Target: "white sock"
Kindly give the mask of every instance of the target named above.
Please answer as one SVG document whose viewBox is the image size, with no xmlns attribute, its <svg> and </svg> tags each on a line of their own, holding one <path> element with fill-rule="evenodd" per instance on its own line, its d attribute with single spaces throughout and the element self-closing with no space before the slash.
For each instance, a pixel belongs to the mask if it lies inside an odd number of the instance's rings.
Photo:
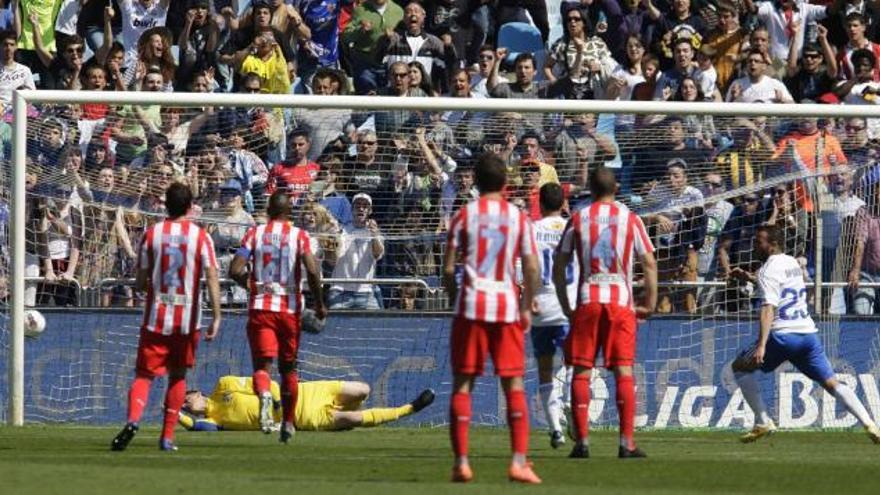
<svg viewBox="0 0 880 495">
<path fill-rule="evenodd" d="M 564 414 L 563 409 L 565 404 L 564 401 L 564 395 L 565 389 L 562 382 L 554 378 L 552 382 L 553 384 L 553 389 L 549 403 L 551 418 L 550 422 L 554 430 L 558 431 L 562 431 L 562 423 L 564 420 Z"/>
<path fill-rule="evenodd" d="M 571 385 L 573 373 L 573 367 L 567 366 L 560 369 L 560 370 L 556 375 L 557 378 L 562 380 L 563 391 L 562 400 L 564 405 L 570 405 L 571 401 L 570 392 L 571 394 Z"/>
<path fill-rule="evenodd" d="M 466 456 L 461 456 L 456 458 L 455 460 L 455 464 L 456 466 L 460 466 L 469 465 L 469 461 L 467 456 L 465 455 Z"/>
<path fill-rule="evenodd" d="M 734 375 L 746 401 L 754 413 L 755 417 L 756 425 L 762 426 L 766 426 L 772 421 L 768 413 L 761 397 L 759 385 L 754 372 L 735 372 Z"/>
<path fill-rule="evenodd" d="M 832 393 L 839 401 L 843 403 L 847 410 L 851 413 L 865 426 L 874 424 L 867 410 L 851 388 L 842 383 L 838 383 Z"/>
<path fill-rule="evenodd" d="M 560 417 L 561 413 L 561 405 L 558 400 L 554 396 L 554 382 L 539 384 L 538 388 L 542 406 L 547 421 L 551 431 L 561 431 Z"/>
<path fill-rule="evenodd" d="M 518 465 L 518 466 L 522 466 L 526 465 L 527 461 L 526 455 L 521 453 L 514 453 L 512 457 L 512 463 Z"/>
</svg>

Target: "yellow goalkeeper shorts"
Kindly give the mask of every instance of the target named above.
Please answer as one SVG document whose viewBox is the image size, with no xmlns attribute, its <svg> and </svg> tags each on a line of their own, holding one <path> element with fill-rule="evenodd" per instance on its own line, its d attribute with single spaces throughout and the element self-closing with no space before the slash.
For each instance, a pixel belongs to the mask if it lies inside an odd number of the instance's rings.
<svg viewBox="0 0 880 495">
<path fill-rule="evenodd" d="M 295 420 L 297 429 L 305 431 L 323 431 L 335 429 L 333 414 L 343 406 L 336 401 L 343 387 L 343 381 L 312 381 L 302 383 L 299 389 L 299 396 L 297 402 L 297 414 Z"/>
</svg>

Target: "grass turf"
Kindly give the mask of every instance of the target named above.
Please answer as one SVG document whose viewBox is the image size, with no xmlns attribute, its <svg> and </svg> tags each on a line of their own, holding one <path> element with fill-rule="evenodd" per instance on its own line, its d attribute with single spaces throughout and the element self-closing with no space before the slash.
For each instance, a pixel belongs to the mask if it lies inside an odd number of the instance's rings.
<svg viewBox="0 0 880 495">
<path fill-rule="evenodd" d="M 0 427 L 0 494 L 82 493 L 99 494 L 216 493 L 348 493 L 414 494 L 447 493 L 452 487 L 448 481 L 451 458 L 447 429 L 383 428 L 336 433 L 299 432 L 290 446 L 279 445 L 275 435 L 265 436 L 257 432 L 178 433 L 179 452 L 164 453 L 157 450 L 157 428 L 143 428 L 125 453 L 110 452 L 108 446 L 117 429 L 47 426 L 18 428 Z M 533 432 L 531 457 L 544 485 L 527 488 L 536 492 L 573 493 L 682 493 L 877 493 L 872 483 L 880 463 L 880 449 L 858 432 L 783 432 L 755 444 L 741 446 L 732 432 L 639 432 L 636 436 L 650 458 L 624 461 L 616 459 L 616 433 L 596 430 L 591 436 L 593 458 L 586 460 L 567 460 L 568 445 L 557 451 L 551 449 L 545 433 Z M 476 476 L 474 482 L 463 488 L 471 493 L 497 493 L 503 488 L 528 489 L 524 487 L 511 487 L 506 478 L 508 439 L 505 429 L 472 429 L 471 460 Z"/>
</svg>

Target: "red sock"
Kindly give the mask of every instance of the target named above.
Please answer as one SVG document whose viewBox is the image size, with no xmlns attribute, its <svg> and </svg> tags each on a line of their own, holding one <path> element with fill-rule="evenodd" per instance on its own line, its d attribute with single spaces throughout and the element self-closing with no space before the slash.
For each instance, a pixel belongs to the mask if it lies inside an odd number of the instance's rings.
<svg viewBox="0 0 880 495">
<path fill-rule="evenodd" d="M 133 381 L 129 392 L 128 409 L 128 423 L 138 423 L 147 404 L 149 392 L 152 382 L 152 377 L 143 376 L 137 375 Z"/>
<path fill-rule="evenodd" d="M 270 386 L 271 380 L 268 372 L 262 369 L 254 371 L 253 376 L 252 374 L 253 389 L 257 396 L 261 396 L 263 392 L 267 392 L 270 390 Z"/>
<path fill-rule="evenodd" d="M 450 405 L 450 434 L 453 450 L 456 457 L 466 456 L 468 453 L 468 432 L 471 414 L 471 397 L 469 393 L 457 392 L 452 394 Z"/>
<path fill-rule="evenodd" d="M 584 440 L 588 437 L 589 429 L 589 423 L 590 383 L 589 373 L 575 375 L 572 380 L 571 389 L 571 400 L 572 414 L 574 419 L 575 437 L 580 440 Z"/>
<path fill-rule="evenodd" d="M 295 370 L 282 375 L 282 397 L 283 419 L 284 423 L 290 423 L 295 424 L 295 412 L 298 396 L 298 376 Z"/>
<path fill-rule="evenodd" d="M 186 382 L 185 377 L 169 377 L 168 388 L 166 392 L 164 407 L 164 419 L 161 439 L 173 440 L 174 436 L 174 429 L 178 421 L 179 412 L 185 400 L 186 388 Z"/>
<path fill-rule="evenodd" d="M 634 419 L 636 406 L 635 395 L 634 376 L 618 376 L 616 379 L 616 400 L 619 417 L 620 431 L 621 438 L 629 449 L 634 448 L 633 436 L 634 432 Z"/>
<path fill-rule="evenodd" d="M 507 406 L 507 418 L 511 439 L 511 449 L 514 454 L 526 454 L 528 450 L 528 446 L 529 424 L 527 402 L 524 390 L 511 390 L 506 394 Z"/>
</svg>

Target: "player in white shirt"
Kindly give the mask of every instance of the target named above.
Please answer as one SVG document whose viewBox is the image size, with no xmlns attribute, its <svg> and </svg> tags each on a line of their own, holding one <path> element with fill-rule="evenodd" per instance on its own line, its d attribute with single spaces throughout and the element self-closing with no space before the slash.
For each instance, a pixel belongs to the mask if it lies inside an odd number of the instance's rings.
<svg viewBox="0 0 880 495">
<path fill-rule="evenodd" d="M 768 414 L 762 399 L 754 371 L 760 370 L 765 373 L 770 373 L 787 360 L 802 373 L 818 383 L 862 423 L 868 435 L 874 443 L 880 443 L 880 431 L 859 399 L 851 388 L 838 381 L 817 334 L 817 328 L 809 313 L 806 289 L 802 270 L 795 258 L 783 252 L 785 241 L 783 229 L 770 226 L 761 226 L 756 231 L 754 245 L 757 255 L 766 260 L 757 275 L 757 281 L 763 300 L 760 316 L 760 331 L 758 341 L 739 355 L 732 365 L 735 377 L 748 404 L 755 414 L 755 424 L 752 430 L 740 438 L 744 442 L 753 442 L 775 431 L 776 426 Z"/>
<path fill-rule="evenodd" d="M 538 364 L 539 393 L 546 419 L 550 428 L 550 443 L 553 448 L 557 448 L 566 442 L 562 431 L 563 406 L 569 403 L 570 378 L 571 372 L 569 367 L 562 366 L 554 371 L 554 358 L 557 348 L 561 348 L 569 329 L 569 321 L 561 309 L 552 279 L 554 254 L 567 222 L 560 215 L 564 200 L 561 185 L 549 182 L 540 188 L 539 197 L 542 219 L 535 224 L 535 232 L 541 269 L 541 283 L 535 295 L 533 305 L 533 328 L 531 334 L 533 351 Z M 576 300 L 577 284 L 575 276 L 577 272 L 577 259 L 573 258 L 566 268 L 569 299 Z"/>
</svg>

